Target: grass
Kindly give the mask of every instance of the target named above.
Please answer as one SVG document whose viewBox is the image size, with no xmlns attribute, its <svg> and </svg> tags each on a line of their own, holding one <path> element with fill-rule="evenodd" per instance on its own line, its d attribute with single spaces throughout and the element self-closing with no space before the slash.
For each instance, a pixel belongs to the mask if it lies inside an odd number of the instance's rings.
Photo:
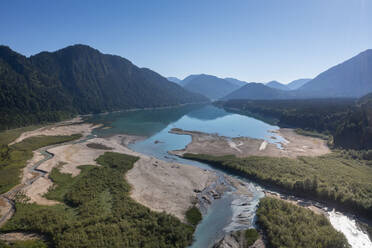
<svg viewBox="0 0 372 248">
<path fill-rule="evenodd" d="M 35 130 L 43 126 L 41 125 L 32 125 L 34 126 L 30 126 L 19 128 L 13 129 L 0 132 L 0 145 L 7 145 L 12 142 L 17 138 L 24 132 L 31 131 Z"/>
<path fill-rule="evenodd" d="M 0 146 L 0 193 L 4 193 L 8 191 L 13 187 L 20 183 L 22 169 L 26 166 L 26 162 L 33 157 L 32 151 L 36 150 L 43 147 L 51 145 L 70 141 L 75 140 L 81 137 L 80 133 L 75 135 L 67 136 L 39 136 L 31 137 L 11 146 L 4 145 Z"/>
<path fill-rule="evenodd" d="M 198 226 L 197 225 L 202 219 L 202 215 L 200 211 L 197 207 L 193 206 L 194 207 L 189 208 L 186 212 L 185 216 L 188 223 L 194 226 Z"/>
<path fill-rule="evenodd" d="M 300 157 L 296 159 L 252 156 L 244 158 L 238 158 L 234 156 L 214 156 L 198 154 L 184 154 L 185 158 L 197 160 L 209 163 L 217 167 L 236 173 L 263 184 L 278 187 L 294 194 L 306 197 L 310 197 L 334 203 L 353 212 L 365 215 L 367 218 L 372 219 L 372 167 L 364 160 L 356 160 L 345 158 L 341 152 L 334 152 L 330 154 L 318 157 Z"/>
<path fill-rule="evenodd" d="M 25 232 L 30 231 L 42 234 L 50 241 L 52 247 L 65 248 L 78 248 L 89 247 L 93 248 L 116 247 L 150 248 L 155 247 L 161 248 L 186 247 L 192 242 L 193 226 L 184 224 L 176 218 L 168 214 L 154 212 L 131 199 L 130 194 L 130 186 L 126 181 L 124 176 L 127 171 L 131 169 L 138 158 L 132 156 L 109 152 L 105 153 L 96 160 L 102 166 L 81 166 L 82 171 L 80 175 L 73 177 L 54 170 L 51 176 L 57 186 L 49 191 L 46 196 L 50 199 L 62 200 L 62 204 L 51 206 L 42 206 L 34 204 L 17 202 L 15 215 L 0 230 L 5 232 L 18 231 Z"/>
</svg>

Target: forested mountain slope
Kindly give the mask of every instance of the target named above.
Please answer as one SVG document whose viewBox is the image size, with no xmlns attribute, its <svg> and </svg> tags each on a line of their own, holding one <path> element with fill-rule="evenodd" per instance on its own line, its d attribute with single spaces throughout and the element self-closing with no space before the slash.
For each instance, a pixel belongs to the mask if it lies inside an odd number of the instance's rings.
<svg viewBox="0 0 372 248">
<path fill-rule="evenodd" d="M 205 97 L 188 91 L 149 69 L 137 67 L 127 60 L 118 56 L 102 54 L 97 50 L 85 45 L 75 45 L 53 52 L 43 52 L 29 58 L 21 55 L 4 46 L 0 46 L 0 129 L 4 129 L 49 121 L 56 121 L 78 113 L 83 114 L 133 108 L 158 107 L 188 103 L 208 101 Z"/>
</svg>

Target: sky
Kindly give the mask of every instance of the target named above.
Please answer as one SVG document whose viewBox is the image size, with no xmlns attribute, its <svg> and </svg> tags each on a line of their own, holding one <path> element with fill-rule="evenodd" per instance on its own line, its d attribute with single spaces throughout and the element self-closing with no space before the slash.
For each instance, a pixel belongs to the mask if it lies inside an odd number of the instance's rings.
<svg viewBox="0 0 372 248">
<path fill-rule="evenodd" d="M 165 76 L 174 76 L 182 79 L 188 75 L 204 73 L 224 77 L 232 77 L 250 82 L 264 82 L 275 80 L 285 83 L 300 78 L 312 78 L 323 71 L 372 47 L 372 0 L 209 0 L 121 0 L 116 1 L 92 0 L 88 1 L 64 0 L 55 1 L 47 0 L 2 0 L 0 4 L 0 44 L 5 45 L 22 54 L 28 56 L 44 51 L 54 51 L 73 44 L 85 44 L 93 47 L 104 53 L 114 54 L 127 58 L 140 67 L 147 67 Z"/>
</svg>

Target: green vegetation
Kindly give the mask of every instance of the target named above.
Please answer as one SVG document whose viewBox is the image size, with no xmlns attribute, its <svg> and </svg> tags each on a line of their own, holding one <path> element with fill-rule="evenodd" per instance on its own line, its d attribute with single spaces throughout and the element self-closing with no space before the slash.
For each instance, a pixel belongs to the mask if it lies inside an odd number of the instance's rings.
<svg viewBox="0 0 372 248">
<path fill-rule="evenodd" d="M 14 141 L 17 138 L 24 132 L 31 131 L 35 130 L 41 127 L 41 125 L 38 125 L 34 126 L 29 126 L 21 128 L 12 129 L 0 132 L 0 145 L 7 145 Z"/>
<path fill-rule="evenodd" d="M 95 149 L 108 150 L 113 150 L 113 148 L 105 146 L 105 145 L 98 143 L 89 143 L 88 142 L 87 147 Z"/>
<path fill-rule="evenodd" d="M 295 131 L 296 133 L 301 135 L 306 136 L 317 138 L 323 139 L 324 140 L 328 140 L 331 145 L 333 142 L 331 136 L 321 133 L 320 133 L 316 131 L 312 131 L 306 130 L 299 128 L 295 129 Z"/>
<path fill-rule="evenodd" d="M 323 99 L 289 100 L 232 100 L 225 102 L 221 102 L 215 103 L 219 106 L 237 111 L 249 115 L 253 114 L 276 120 L 274 123 L 282 127 L 293 127 L 300 128 L 307 131 L 315 131 L 327 135 L 333 135 L 333 146 L 348 149 L 354 149 L 358 150 L 365 149 L 372 149 L 372 93 L 356 101 L 355 99 Z"/>
<path fill-rule="evenodd" d="M 4 242 L 0 241 L 0 248 L 47 248 L 48 246 L 43 242 L 39 240 L 29 240 L 25 241 L 21 241 L 11 242 L 8 244 L 7 244 Z"/>
<path fill-rule="evenodd" d="M 74 45 L 52 53 L 44 52 L 27 58 L 5 46 L 0 46 L 0 130 L 36 124 L 58 121 L 69 118 L 77 114 L 83 114 L 135 108 L 172 106 L 187 103 L 208 101 L 206 97 L 186 91 L 180 86 L 170 82 L 160 75 L 146 68 L 139 68 L 126 59 L 116 56 L 103 54 L 89 46 Z"/>
<path fill-rule="evenodd" d="M 20 182 L 21 169 L 25 167 L 27 160 L 32 159 L 32 151 L 36 150 L 43 147 L 51 145 L 70 141 L 75 140 L 81 137 L 80 133 L 75 135 L 67 136 L 39 136 L 31 137 L 11 146 L 5 145 L 6 144 L 0 145 L 0 193 L 5 193 Z"/>
<path fill-rule="evenodd" d="M 197 225 L 202 219 L 202 215 L 200 211 L 197 207 L 193 206 L 194 207 L 189 208 L 186 212 L 185 216 L 188 223 L 194 226 L 198 226 Z"/>
<path fill-rule="evenodd" d="M 345 155 L 340 152 L 335 152 L 324 156 L 316 157 L 300 157 L 296 159 L 252 156 L 244 158 L 238 158 L 234 156 L 213 156 L 209 155 L 185 154 L 185 158 L 192 159 L 209 163 L 215 166 L 244 176 L 256 181 L 267 185 L 280 187 L 282 189 L 301 196 L 308 197 L 335 203 L 355 213 L 358 213 L 372 220 L 372 167 L 366 161 L 362 160 L 348 159 Z"/>
<path fill-rule="evenodd" d="M 97 166 L 88 165 L 84 165 L 86 166 L 81 166 L 77 167 L 82 170 L 81 171 L 78 175 L 74 177 L 70 174 L 66 173 L 61 173 L 59 169 L 60 168 L 53 168 L 53 169 L 49 176 L 50 178 L 56 186 L 53 190 L 48 191 L 48 193 L 44 196 L 50 200 L 54 200 L 58 201 L 63 202 L 67 199 L 65 197 L 67 193 L 71 191 L 76 182 L 87 176 L 88 172 L 92 169 L 96 167 Z"/>
<path fill-rule="evenodd" d="M 15 215 L 0 231 L 31 231 L 45 235 L 54 247 L 68 248 L 81 247 L 139 247 L 143 248 L 158 247 L 185 247 L 192 241 L 193 227 L 182 223 L 176 218 L 167 214 L 153 212 L 131 199 L 129 195 L 130 186 L 125 180 L 124 174 L 132 168 L 138 157 L 109 152 L 105 153 L 96 160 L 102 166 L 82 166 L 82 173 L 74 178 L 62 174 L 54 170 L 51 176 L 58 186 L 46 195 L 52 199 L 63 199 L 63 204 L 52 206 L 46 206 L 17 202 Z"/>
<path fill-rule="evenodd" d="M 246 244 L 247 248 L 248 247 L 254 244 L 259 237 L 259 234 L 256 229 L 250 228 L 252 229 L 248 229 L 244 231 L 244 236 Z"/>
<path fill-rule="evenodd" d="M 268 240 L 270 247 L 276 248 L 282 247 L 295 248 L 302 247 L 335 248 L 341 248 L 350 247 L 342 233 L 336 231 L 332 226 L 325 216 L 316 214 L 309 210 L 277 199 L 267 197 L 260 200 L 259 206 L 257 211 L 258 223 L 263 230 Z"/>
</svg>

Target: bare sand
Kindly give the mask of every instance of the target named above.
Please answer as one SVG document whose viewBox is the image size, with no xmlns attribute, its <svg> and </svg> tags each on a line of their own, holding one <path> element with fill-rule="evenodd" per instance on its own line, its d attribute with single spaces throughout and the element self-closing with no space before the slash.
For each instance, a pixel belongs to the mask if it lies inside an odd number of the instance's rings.
<svg viewBox="0 0 372 248">
<path fill-rule="evenodd" d="M 184 221 L 185 212 L 196 200 L 197 192 L 201 191 L 217 180 L 216 174 L 210 171 L 200 169 L 193 166 L 175 163 L 168 163 L 151 157 L 141 156 L 140 160 L 135 164 L 134 168 L 127 173 L 126 178 L 128 182 L 132 185 L 131 197 L 137 201 L 153 210 L 161 212 L 164 211 L 172 214 Z"/>
<path fill-rule="evenodd" d="M 37 179 L 34 183 L 24 188 L 24 193 L 30 198 L 30 202 L 34 202 L 41 205 L 51 205 L 58 204 L 58 202 L 49 200 L 42 196 L 53 186 L 53 182 L 49 179 L 49 175 L 53 168 L 59 168 L 61 172 L 70 174 L 74 177 L 80 173 L 79 165 L 97 165 L 96 159 L 107 151 L 106 150 L 90 148 L 86 144 L 91 143 L 101 144 L 112 149 L 111 151 L 136 156 L 140 158 L 135 164 L 133 169 L 127 173 L 126 178 L 132 186 L 131 195 L 133 199 L 155 211 L 164 211 L 175 216 L 184 221 L 184 215 L 187 209 L 192 205 L 195 200 L 197 191 L 201 191 L 215 181 L 217 177 L 215 173 L 197 168 L 193 166 L 170 163 L 132 151 L 126 146 L 130 143 L 143 138 L 141 137 L 126 135 L 117 135 L 107 138 L 95 138 L 91 139 L 87 142 L 72 144 L 61 145 L 47 150 L 54 155 L 53 158 L 40 165 L 38 169 L 45 171 L 46 175 Z M 82 127 L 77 128 L 75 124 L 63 127 L 63 134 L 75 132 L 77 130 L 88 128 L 85 124 L 78 124 Z M 33 159 L 28 162 L 27 168 L 28 168 L 44 157 L 39 153 L 35 151 Z M 25 169 L 24 178 L 33 178 L 29 170 Z M 42 131 L 38 131 L 37 135 L 43 135 L 50 132 L 50 129 Z M 68 131 L 64 129 L 68 126 L 75 131 Z"/>
<path fill-rule="evenodd" d="M 215 134 L 211 134 L 194 131 L 189 131 L 178 129 L 172 129 L 171 132 L 176 134 L 192 136 L 192 141 L 185 149 L 169 152 L 176 155 L 182 155 L 185 153 L 193 153 L 214 155 L 218 156 L 227 155 L 234 155 L 238 157 L 257 156 L 287 157 L 294 158 L 300 156 L 318 156 L 330 153 L 330 150 L 325 141 L 317 138 L 299 135 L 292 129 L 281 129 L 275 132 L 286 140 L 288 142 L 281 143 L 282 149 L 278 148 L 275 144 L 269 143 L 265 140 L 246 137 L 229 138 Z"/>
<path fill-rule="evenodd" d="M 43 239 L 43 237 L 37 234 L 31 233 L 13 232 L 9 233 L 0 234 L 0 240 L 3 240 L 11 242 L 14 241 L 23 241 L 30 240 Z"/>
<path fill-rule="evenodd" d="M 0 219 L 3 215 L 4 217 L 8 212 L 11 207 L 11 206 L 7 200 L 1 197 L 0 198 Z"/>
<path fill-rule="evenodd" d="M 20 136 L 8 145 L 12 145 L 20 142 L 28 138 L 36 136 L 58 136 L 78 134 L 82 134 L 84 137 L 90 134 L 93 129 L 98 127 L 101 125 L 96 125 L 88 123 L 81 123 L 82 121 L 81 117 L 77 117 L 72 120 L 61 122 L 43 127 L 35 130 L 22 133 Z"/>
</svg>

